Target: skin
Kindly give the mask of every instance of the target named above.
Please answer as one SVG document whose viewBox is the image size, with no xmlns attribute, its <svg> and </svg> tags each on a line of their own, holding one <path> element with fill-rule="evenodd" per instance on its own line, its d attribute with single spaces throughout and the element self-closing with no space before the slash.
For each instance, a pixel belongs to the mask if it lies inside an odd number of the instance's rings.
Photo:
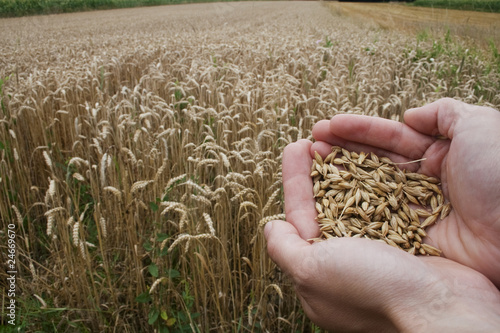
<svg viewBox="0 0 500 333">
<path fill-rule="evenodd" d="M 406 111 L 403 124 L 395 121 L 358 115 L 338 115 L 329 120 L 320 121 L 313 128 L 314 143 L 307 140 L 301 140 L 286 147 L 283 158 L 283 183 L 285 194 L 285 210 L 288 221 L 272 221 L 265 226 L 265 233 L 269 255 L 293 280 L 306 314 L 320 326 L 328 330 L 384 332 L 399 331 L 418 332 L 439 330 L 459 332 L 474 331 L 497 331 L 500 326 L 500 202 L 500 154 L 500 112 L 484 107 L 473 106 L 450 99 L 443 99 L 423 107 Z M 407 164 L 407 169 L 441 178 L 444 193 L 454 208 L 448 217 L 427 229 L 428 235 L 424 241 L 443 250 L 442 257 L 413 256 L 401 250 L 366 239 L 339 238 L 312 244 L 307 240 L 319 236 L 310 173 L 310 169 L 315 150 L 325 157 L 333 144 L 355 151 L 374 152 L 381 156 L 387 156 L 396 162 L 407 162 L 422 159 L 426 160 Z"/>
</svg>

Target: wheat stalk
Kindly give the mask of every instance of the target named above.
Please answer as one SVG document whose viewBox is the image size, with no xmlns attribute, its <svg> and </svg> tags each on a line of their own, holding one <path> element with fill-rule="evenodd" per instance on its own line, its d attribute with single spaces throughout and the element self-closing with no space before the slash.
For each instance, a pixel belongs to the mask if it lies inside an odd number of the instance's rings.
<svg viewBox="0 0 500 333">
<path fill-rule="evenodd" d="M 393 31 L 382 31 L 329 12 L 325 3 L 232 3 L 171 7 L 137 8 L 132 11 L 100 12 L 54 16 L 46 23 L 13 19 L 2 21 L 1 52 L 2 105 L 0 139 L 0 221 L 16 223 L 19 266 L 29 268 L 18 272 L 19 287 L 29 286 L 30 293 L 18 296 L 22 304 L 30 294 L 51 295 L 50 307 L 75 309 L 87 330 L 140 331 L 152 327 L 175 329 L 189 323 L 192 330 L 209 331 L 218 326 L 224 331 L 259 330 L 274 332 L 301 331 L 309 324 L 292 287 L 266 255 L 262 228 L 269 220 L 284 220 L 281 165 L 285 146 L 303 137 L 312 140 L 312 126 L 339 113 L 361 114 L 401 121 L 404 111 L 448 95 L 466 102 L 500 108 L 497 71 L 484 71 L 491 66 L 491 50 L 463 53 L 469 46 L 465 41 L 441 42 L 442 36 L 430 36 L 415 49 L 415 36 Z M 340 149 L 314 171 L 323 179 L 314 183 L 322 239 L 343 236 L 374 239 L 405 250 L 413 255 L 438 251 L 428 246 L 423 227 L 444 223 L 452 208 L 440 192 L 438 179 L 394 170 L 416 165 L 392 163 L 383 157 Z M 178 321 L 170 327 L 161 316 L 152 326 L 146 323 L 153 308 Z M 53 319 L 29 315 L 32 330 L 43 330 Z M 148 290 L 152 300 L 145 306 L 134 299 Z M 161 267 L 156 277 L 150 275 L 146 267 L 152 262 Z M 176 315 L 183 312 L 203 314 L 185 321 Z M 59 44 L 50 43 L 46 36 L 57 36 Z M 204 234 L 213 237 L 211 241 L 194 238 Z M 435 56 L 435 46 L 442 46 L 444 53 Z M 45 221 L 47 228 L 37 228 L 36 221 Z M 450 67 L 460 68 L 448 76 Z M 103 311 L 94 312 L 97 302 Z M 179 278 L 168 276 L 178 270 Z"/>
</svg>

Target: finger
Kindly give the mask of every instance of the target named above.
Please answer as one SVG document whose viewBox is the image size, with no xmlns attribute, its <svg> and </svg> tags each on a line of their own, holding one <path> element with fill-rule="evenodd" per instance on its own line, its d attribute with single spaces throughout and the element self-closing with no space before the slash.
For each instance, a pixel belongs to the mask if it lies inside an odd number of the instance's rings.
<svg viewBox="0 0 500 333">
<path fill-rule="evenodd" d="M 346 141 L 342 144 L 337 142 L 328 143 L 321 141 L 316 141 L 311 147 L 311 153 L 313 157 L 315 150 L 324 158 L 331 152 L 331 146 L 334 145 L 339 146 L 348 150 L 351 151 L 370 153 L 372 152 L 378 156 L 382 157 L 383 156 L 388 157 L 392 161 L 396 163 L 406 163 L 412 161 L 412 159 L 400 155 L 383 149 L 377 148 L 373 146 L 355 143 Z M 409 171 L 413 172 L 417 171 L 419 167 L 419 163 L 409 163 L 398 166 L 402 169 L 405 169 Z"/>
<path fill-rule="evenodd" d="M 321 141 L 316 141 L 311 145 L 310 152 L 312 158 L 314 158 L 315 154 L 315 152 L 317 152 L 321 155 L 323 159 L 326 158 L 327 155 L 331 153 L 332 149 L 332 145 L 329 143 Z"/>
<path fill-rule="evenodd" d="M 329 136 L 333 135 L 330 131 L 330 121 L 328 120 L 321 120 L 315 124 L 312 129 L 312 135 L 315 140 L 329 142 L 326 140 Z"/>
<path fill-rule="evenodd" d="M 347 142 L 348 141 L 334 134 L 331 130 L 330 125 L 330 121 L 326 120 L 321 120 L 313 126 L 312 133 L 313 138 L 317 141 L 327 142 L 331 145 L 335 145 L 339 146 L 344 147 Z"/>
<path fill-rule="evenodd" d="M 330 122 L 326 121 L 319 121 L 313 128 L 313 136 L 316 140 L 311 149 L 311 155 L 317 150 L 323 158 L 328 154 L 330 149 L 326 144 L 339 146 L 351 151 L 370 153 L 372 152 L 379 156 L 385 156 L 397 163 L 405 163 L 419 158 L 422 156 L 418 156 L 421 152 L 409 154 L 411 157 L 387 150 L 375 145 L 351 141 L 352 136 L 347 132 L 348 139 L 332 133 L 331 129 Z M 355 119 L 348 119 L 349 122 L 358 121 L 366 122 L 378 118 L 353 116 Z M 410 171 L 416 171 L 418 168 L 418 164 L 409 164 L 403 167 Z M 400 124 L 392 121 L 388 124 L 393 125 L 392 123 Z"/>
<path fill-rule="evenodd" d="M 419 108 L 410 109 L 405 112 L 404 117 L 405 123 L 421 133 L 431 136 L 443 136 L 452 140 L 455 126 L 459 119 L 470 115 L 469 109 L 467 109 L 465 103 L 449 98 L 444 98 Z"/>
<path fill-rule="evenodd" d="M 283 184 L 285 196 L 285 212 L 287 221 L 293 224 L 303 239 L 308 239 L 316 237 L 319 233 L 319 227 L 315 219 L 317 215 L 315 208 L 315 201 L 313 195 L 313 188 L 312 179 L 310 176 L 312 161 L 310 153 L 310 148 L 312 144 L 309 140 L 300 140 L 285 147 L 283 158 Z"/>
<path fill-rule="evenodd" d="M 372 152 L 379 156 L 384 156 L 389 158 L 396 163 L 405 163 L 411 161 L 412 159 L 407 157 L 372 145 L 355 142 L 347 140 L 332 133 L 330 127 L 330 121 L 322 120 L 314 125 L 312 132 L 313 137 L 316 141 L 311 147 L 311 156 L 314 156 L 314 152 L 317 151 L 324 159 L 331 151 L 331 146 L 339 146 L 350 151 L 363 152 L 368 153 Z M 409 164 L 403 167 L 410 171 L 416 171 L 418 168 L 418 164 Z"/>
<path fill-rule="evenodd" d="M 334 116 L 330 121 L 330 131 L 337 137 L 357 144 L 366 145 L 405 157 L 412 160 L 421 158 L 424 153 L 430 145 L 434 142 L 434 138 L 430 137 L 419 132 L 406 125 L 396 121 L 368 116 L 343 114 Z"/>
<path fill-rule="evenodd" d="M 280 220 L 276 221 L 272 221 L 267 223 L 264 229 L 264 233 L 267 243 L 267 251 L 272 260 L 284 271 L 293 276 L 294 269 L 296 266 L 297 258 L 300 258 L 304 254 L 304 250 L 311 246 L 311 245 L 300 236 L 298 231 L 292 224 Z"/>
</svg>

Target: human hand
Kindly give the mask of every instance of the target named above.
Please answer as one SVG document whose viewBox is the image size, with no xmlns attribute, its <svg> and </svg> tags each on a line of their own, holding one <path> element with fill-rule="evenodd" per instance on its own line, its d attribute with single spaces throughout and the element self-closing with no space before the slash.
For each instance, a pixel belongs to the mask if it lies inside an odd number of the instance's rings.
<svg viewBox="0 0 500 333">
<path fill-rule="evenodd" d="M 329 153 L 330 145 L 341 145 L 350 150 L 373 151 L 399 162 L 415 159 L 432 150 L 416 141 L 415 148 L 426 147 L 419 155 L 412 150 L 403 155 L 396 147 L 402 143 L 411 144 L 415 133 L 389 123 L 387 134 L 380 130 L 371 132 L 373 138 L 383 142 L 384 136 L 391 138 L 391 131 L 400 133 L 400 140 L 390 140 L 394 146 L 381 146 L 381 142 L 374 146 L 368 146 L 365 139 L 353 140 L 354 134 L 346 130 L 329 134 L 330 122 L 324 121 L 315 126 L 313 133 L 317 139 L 323 135 L 325 142 L 316 142 L 313 146 L 308 140 L 302 140 L 286 147 L 283 159 L 283 177 L 286 215 L 289 222 L 275 221 L 268 224 L 265 229 L 269 255 L 293 280 L 307 315 L 320 326 L 328 329 L 376 331 L 447 329 L 476 331 L 484 329 L 499 327 L 500 299 L 498 289 L 482 274 L 448 259 L 431 257 L 416 257 L 397 249 L 366 239 L 340 238 L 312 244 L 305 240 L 319 235 L 312 191 L 312 180 L 309 175 L 314 150 L 318 150 L 324 156 Z M 345 118 L 333 126 L 351 126 L 351 131 L 358 123 L 350 116 L 338 116 L 333 119 Z M 442 175 L 423 171 L 426 167 L 432 169 L 432 163 L 417 166 L 412 165 L 413 170 L 436 176 Z M 361 119 L 361 129 L 378 129 L 365 119 Z M 430 156 L 425 162 L 438 161 L 434 156 Z M 360 137 L 367 132 L 356 133 Z M 439 103 L 453 103 L 452 100 Z M 438 140 L 429 135 L 432 141 Z M 381 124 L 377 118 L 374 123 Z"/>
<path fill-rule="evenodd" d="M 444 195 L 450 200 L 453 209 L 449 216 L 426 230 L 428 235 L 425 242 L 441 249 L 443 256 L 479 271 L 491 280 L 499 288 L 500 285 L 500 112 L 489 108 L 469 105 L 452 99 L 443 99 L 420 108 L 409 110 L 404 114 L 405 124 L 389 120 L 365 116 L 347 115 L 337 115 L 330 120 L 317 123 L 313 129 L 313 136 L 318 141 L 311 146 L 311 155 L 315 150 L 324 155 L 329 153 L 331 145 L 338 145 L 350 150 L 373 152 L 381 156 L 386 156 L 397 162 L 406 162 L 419 159 L 426 159 L 418 163 L 407 164 L 407 168 L 413 171 L 440 178 Z"/>
<path fill-rule="evenodd" d="M 467 267 L 441 257 L 418 257 L 396 248 L 369 239 L 357 238 L 336 238 L 312 244 L 301 238 L 298 231 L 291 222 L 273 221 L 266 225 L 265 230 L 269 255 L 282 270 L 291 277 L 306 315 L 319 326 L 329 331 L 344 332 L 497 332 L 500 325 L 500 293 L 492 283 L 481 274 Z"/>
</svg>

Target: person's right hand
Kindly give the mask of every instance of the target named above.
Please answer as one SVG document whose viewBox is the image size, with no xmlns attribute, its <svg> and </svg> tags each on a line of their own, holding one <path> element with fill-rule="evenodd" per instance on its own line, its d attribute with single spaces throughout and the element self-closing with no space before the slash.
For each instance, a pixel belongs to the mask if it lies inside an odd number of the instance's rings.
<svg viewBox="0 0 500 333">
<path fill-rule="evenodd" d="M 406 164 L 407 169 L 440 178 L 444 194 L 451 202 L 453 209 L 448 217 L 427 229 L 428 235 L 426 242 L 441 249 L 443 256 L 474 269 L 483 274 L 499 288 L 500 284 L 500 112 L 490 108 L 470 105 L 451 99 L 443 99 L 419 108 L 408 110 L 404 115 L 405 124 L 385 119 L 355 115 L 337 115 L 331 119 L 318 122 L 313 129 L 313 136 L 317 141 L 311 147 L 311 156 L 317 151 L 324 156 L 328 154 L 331 146 L 336 145 L 355 151 L 374 152 L 381 156 L 386 156 L 397 162 L 405 162 L 425 158 L 419 163 Z"/>
</svg>

